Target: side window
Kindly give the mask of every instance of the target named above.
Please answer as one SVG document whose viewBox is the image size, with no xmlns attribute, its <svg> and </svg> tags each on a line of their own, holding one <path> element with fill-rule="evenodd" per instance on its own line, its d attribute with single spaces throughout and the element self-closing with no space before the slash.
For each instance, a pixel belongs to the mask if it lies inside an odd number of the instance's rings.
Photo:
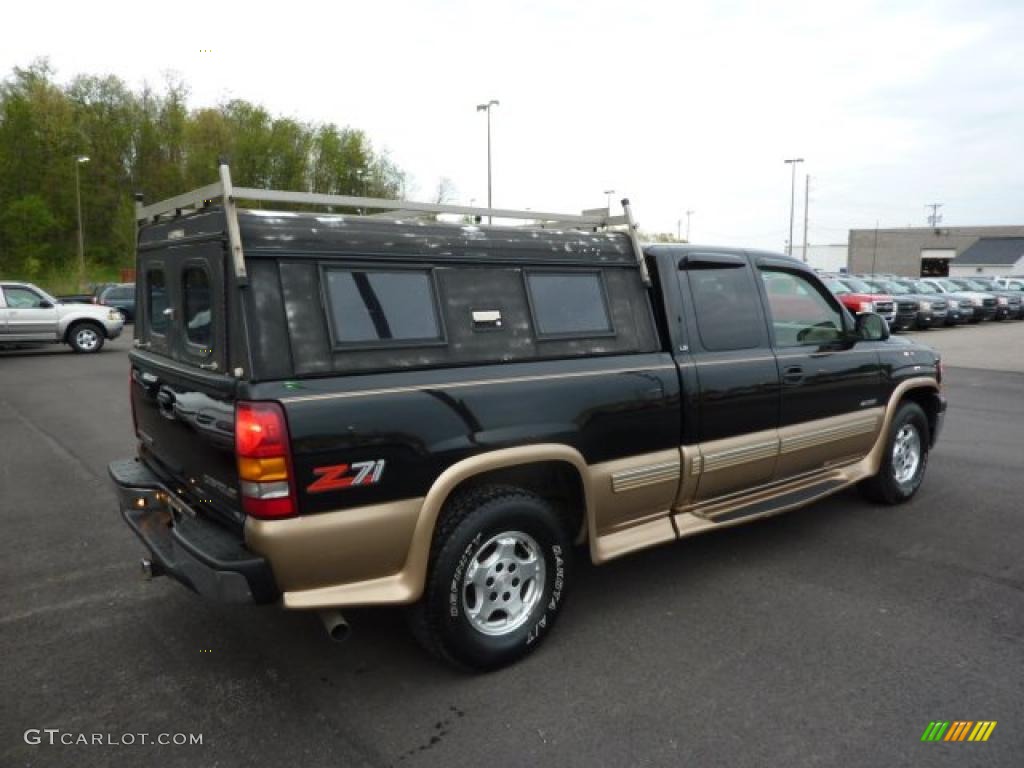
<svg viewBox="0 0 1024 768">
<path fill-rule="evenodd" d="M 165 312 L 169 306 L 169 300 L 164 271 L 160 269 L 150 269 L 146 274 L 148 315 L 150 332 L 161 335 L 165 335 L 171 319 Z"/>
<path fill-rule="evenodd" d="M 703 347 L 709 351 L 728 351 L 755 348 L 761 344 L 763 326 L 756 287 L 749 269 L 743 267 L 730 268 L 693 269 L 688 271 L 691 292 L 697 319 L 698 331 Z"/>
<path fill-rule="evenodd" d="M 444 335 L 437 309 L 433 278 L 429 270 L 389 270 L 325 268 L 323 275 L 334 346 L 368 345 L 377 346 L 396 343 L 405 345 L 437 343 L 443 341 Z"/>
<path fill-rule="evenodd" d="M 843 333 L 842 314 L 818 289 L 815 285 L 802 275 L 780 270 L 762 269 L 761 275 L 765 285 L 776 343 L 777 347 L 791 347 L 807 345 L 819 345 L 839 340 Z"/>
<path fill-rule="evenodd" d="M 609 314 L 601 272 L 527 272 L 525 274 L 529 302 L 538 339 L 553 338 L 611 336 L 615 333 Z"/>
<path fill-rule="evenodd" d="M 193 345 L 199 346 L 207 354 L 212 351 L 213 335 L 212 300 L 209 276 L 206 270 L 200 267 L 189 267 L 184 270 L 182 278 L 184 321 L 187 341 Z"/>
<path fill-rule="evenodd" d="M 3 287 L 7 307 L 13 309 L 24 309 L 39 308 L 43 300 L 41 296 L 33 291 L 24 287 Z"/>
</svg>

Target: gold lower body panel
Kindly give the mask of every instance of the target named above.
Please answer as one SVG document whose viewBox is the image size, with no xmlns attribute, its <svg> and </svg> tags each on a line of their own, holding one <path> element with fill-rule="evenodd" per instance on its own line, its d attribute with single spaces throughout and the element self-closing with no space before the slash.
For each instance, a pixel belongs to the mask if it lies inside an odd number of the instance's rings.
<svg viewBox="0 0 1024 768">
<path fill-rule="evenodd" d="M 247 547 L 270 560 L 285 605 L 291 607 L 315 607 L 327 596 L 320 593 L 324 585 L 362 585 L 368 602 L 376 602 L 385 594 L 400 586 L 390 584 L 406 563 L 423 503 L 422 497 L 396 502 L 348 509 L 281 520 L 259 520 L 251 518 L 246 523 L 245 535 Z M 349 589 L 344 596 L 351 604 L 359 601 L 360 590 Z M 345 586 L 325 588 L 344 593 Z M 384 589 L 366 589 L 375 585 Z"/>
</svg>

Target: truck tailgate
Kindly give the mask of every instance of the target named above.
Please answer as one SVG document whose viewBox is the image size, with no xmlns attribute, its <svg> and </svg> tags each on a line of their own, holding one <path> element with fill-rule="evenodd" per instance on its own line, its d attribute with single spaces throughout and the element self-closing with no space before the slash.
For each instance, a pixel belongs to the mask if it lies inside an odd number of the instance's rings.
<svg viewBox="0 0 1024 768">
<path fill-rule="evenodd" d="M 202 372 L 164 360 L 155 354 L 135 351 L 131 355 L 131 398 L 136 420 L 137 435 L 141 444 L 140 456 L 161 479 L 186 499 L 195 510 L 209 510 L 215 516 L 240 528 L 245 519 L 239 503 L 239 484 L 234 450 L 235 380 L 227 376 Z"/>
</svg>

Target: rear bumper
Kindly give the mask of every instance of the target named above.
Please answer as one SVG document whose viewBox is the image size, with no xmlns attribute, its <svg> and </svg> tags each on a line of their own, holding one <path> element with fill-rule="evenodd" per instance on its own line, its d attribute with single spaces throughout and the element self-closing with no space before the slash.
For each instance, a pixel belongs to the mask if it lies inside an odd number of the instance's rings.
<svg viewBox="0 0 1024 768">
<path fill-rule="evenodd" d="M 107 469 L 117 489 L 119 508 L 125 521 L 146 547 L 158 569 L 204 597 L 232 603 L 267 603 L 276 601 L 280 595 L 268 561 L 246 548 L 240 536 L 197 513 L 170 492 L 142 462 L 132 459 L 112 462 Z"/>
</svg>

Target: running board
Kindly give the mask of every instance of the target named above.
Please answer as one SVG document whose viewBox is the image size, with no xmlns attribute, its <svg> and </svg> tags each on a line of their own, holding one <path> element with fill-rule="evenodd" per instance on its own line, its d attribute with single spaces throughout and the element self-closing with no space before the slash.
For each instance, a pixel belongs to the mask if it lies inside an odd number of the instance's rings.
<svg viewBox="0 0 1024 768">
<path fill-rule="evenodd" d="M 797 489 L 717 516 L 708 517 L 710 521 L 716 524 L 733 521 L 743 518 L 764 515 L 774 512 L 781 512 L 798 506 L 802 506 L 829 495 L 850 483 L 845 479 L 834 478 Z"/>
</svg>

